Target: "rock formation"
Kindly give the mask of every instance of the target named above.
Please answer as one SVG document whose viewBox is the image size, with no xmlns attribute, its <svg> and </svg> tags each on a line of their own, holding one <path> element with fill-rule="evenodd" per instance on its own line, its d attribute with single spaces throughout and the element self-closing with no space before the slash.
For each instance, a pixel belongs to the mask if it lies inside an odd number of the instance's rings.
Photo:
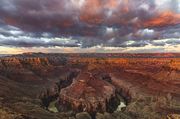
<svg viewBox="0 0 180 119">
<path fill-rule="evenodd" d="M 82 118 L 86 117 L 91 119 L 92 113 L 90 112 L 95 112 L 93 116 L 95 118 L 116 119 L 120 118 L 131 119 L 139 119 L 152 118 L 154 119 L 179 117 L 180 107 L 180 54 L 170 54 L 172 53 L 164 54 L 130 54 L 54 54 L 31 53 L 12 56 L 0 57 L 0 118 L 4 117 L 6 118 L 13 117 L 12 119 L 17 118 L 28 119 L 48 119 L 50 118 L 55 119 L 59 118 L 64 119 L 69 119 L 70 116 L 73 119 Z M 116 100 L 117 92 L 121 97 L 127 106 L 122 112 L 114 111 L 113 107 L 118 107 L 115 102 L 119 102 L 121 104 L 119 100 Z M 59 111 L 58 113 L 53 113 L 49 111 L 49 104 L 52 110 L 52 108 Z M 90 114 L 80 113 L 84 111 L 89 112 Z"/>
<path fill-rule="evenodd" d="M 92 74 L 88 72 L 82 72 L 73 82 L 71 85 L 61 90 L 60 95 L 60 104 L 65 105 L 68 103 L 72 106 L 69 106 L 74 110 L 78 112 L 84 111 L 91 112 L 96 112 L 100 111 L 103 112 L 107 111 L 107 107 L 106 106 L 112 97 L 115 97 L 115 87 L 109 83 L 103 80 L 94 78 Z"/>
</svg>

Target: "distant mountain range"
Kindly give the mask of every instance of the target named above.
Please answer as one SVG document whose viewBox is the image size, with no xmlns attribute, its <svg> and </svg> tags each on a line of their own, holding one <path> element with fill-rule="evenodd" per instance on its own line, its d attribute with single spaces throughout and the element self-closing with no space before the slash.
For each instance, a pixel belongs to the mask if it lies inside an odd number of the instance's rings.
<svg viewBox="0 0 180 119">
<path fill-rule="evenodd" d="M 32 57 L 39 57 L 54 56 L 58 56 L 73 57 L 77 57 L 94 58 L 110 58 L 108 57 L 113 58 L 180 58 L 180 53 L 51 53 L 47 54 L 43 53 L 22 53 L 24 54 L 17 55 L 15 56 L 21 57 L 21 56 L 25 57 L 23 56 Z"/>
<path fill-rule="evenodd" d="M 57 56 L 74 57 L 91 58 L 180 58 L 180 53 L 43 53 L 39 52 L 37 53 L 26 53 L 14 55 L 10 54 L 0 54 L 0 57 L 12 56 L 19 57 L 50 57 Z"/>
<path fill-rule="evenodd" d="M 11 56 L 11 54 L 0 54 L 0 57 L 9 56 Z"/>
</svg>

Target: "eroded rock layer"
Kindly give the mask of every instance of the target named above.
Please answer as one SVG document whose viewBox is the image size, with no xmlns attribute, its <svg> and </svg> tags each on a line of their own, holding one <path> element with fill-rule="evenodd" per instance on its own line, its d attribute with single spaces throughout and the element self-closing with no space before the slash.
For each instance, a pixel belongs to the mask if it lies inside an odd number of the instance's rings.
<svg viewBox="0 0 180 119">
<path fill-rule="evenodd" d="M 97 112 L 93 117 L 105 119 L 117 119 L 121 118 L 126 119 L 144 119 L 149 118 L 156 119 L 175 118 L 179 117 L 180 113 L 180 54 L 170 54 L 172 53 L 164 54 L 54 54 L 31 53 L 27 54 L 4 57 L 0 57 L 0 118 L 21 119 L 64 119 L 84 117 L 85 114 L 87 118 L 91 118 L 89 114 L 81 111 L 93 112 L 93 111 Z M 120 101 L 127 102 L 127 107 L 121 110 L 121 106 L 125 105 Z M 119 104 L 117 110 L 114 108 L 116 103 Z M 118 101 L 116 97 L 120 99 Z"/>
<path fill-rule="evenodd" d="M 73 110 L 75 110 L 78 112 L 84 111 L 91 112 L 95 112 L 99 111 L 104 112 L 107 110 L 106 104 L 110 101 L 111 98 L 115 97 L 115 87 L 109 83 L 105 81 L 100 79 L 96 79 L 90 72 L 83 72 L 77 77 L 70 86 L 61 90 L 60 95 L 60 103 L 64 105 L 66 105 L 66 103 L 70 103 Z"/>
</svg>

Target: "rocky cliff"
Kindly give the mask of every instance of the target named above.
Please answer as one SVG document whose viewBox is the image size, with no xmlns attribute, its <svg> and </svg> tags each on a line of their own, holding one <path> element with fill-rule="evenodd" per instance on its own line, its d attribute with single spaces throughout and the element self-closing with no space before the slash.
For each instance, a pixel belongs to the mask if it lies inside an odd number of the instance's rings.
<svg viewBox="0 0 180 119">
<path fill-rule="evenodd" d="M 106 106 L 109 101 L 110 103 L 111 98 L 115 97 L 115 87 L 109 83 L 100 79 L 98 79 L 94 78 L 92 74 L 88 72 L 84 72 L 86 73 L 81 73 L 73 82 L 69 87 L 62 89 L 62 91 L 60 93 L 60 104 L 66 105 L 66 103 L 72 104 L 71 105 L 72 109 L 77 111 L 78 112 L 84 111 L 91 112 L 99 112 L 97 111 L 103 112 L 107 111 L 108 106 L 107 108 Z"/>
<path fill-rule="evenodd" d="M 150 54 L 142 56 L 143 54 L 136 56 L 136 54 L 117 55 L 115 54 L 102 54 L 99 56 L 96 54 L 92 55 L 82 54 L 45 54 L 39 53 L 37 54 L 27 54 L 3 57 L 0 58 L 0 119 L 2 114 L 3 115 L 9 114 L 9 117 L 20 118 L 38 119 L 41 118 L 46 119 L 53 118 L 51 119 L 64 118 L 66 119 L 71 118 L 80 118 L 84 115 L 89 118 L 109 118 L 113 119 L 117 118 L 134 119 L 140 119 L 151 118 L 155 119 L 166 118 L 170 118 L 174 116 L 180 114 L 180 74 L 180 59 L 173 54 L 162 55 L 156 54 L 153 59 Z M 123 101 L 128 107 L 123 108 L 121 112 L 117 109 Z M 91 114 L 89 115 L 83 111 L 89 112 Z M 117 57 L 121 55 L 121 59 Z M 57 113 L 53 113 L 54 109 Z M 162 58 L 156 58 L 160 56 Z"/>
</svg>

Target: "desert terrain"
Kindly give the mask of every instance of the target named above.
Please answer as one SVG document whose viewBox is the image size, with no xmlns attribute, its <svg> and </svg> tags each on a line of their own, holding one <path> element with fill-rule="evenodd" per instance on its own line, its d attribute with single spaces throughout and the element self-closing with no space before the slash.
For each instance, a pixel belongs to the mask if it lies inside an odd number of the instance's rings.
<svg viewBox="0 0 180 119">
<path fill-rule="evenodd" d="M 19 55 L 5 56 L 0 57 L 0 119 L 180 119 L 180 54 L 166 53 L 162 54 L 158 53 L 154 54 L 54 54 L 32 53 L 27 53 Z"/>
</svg>

